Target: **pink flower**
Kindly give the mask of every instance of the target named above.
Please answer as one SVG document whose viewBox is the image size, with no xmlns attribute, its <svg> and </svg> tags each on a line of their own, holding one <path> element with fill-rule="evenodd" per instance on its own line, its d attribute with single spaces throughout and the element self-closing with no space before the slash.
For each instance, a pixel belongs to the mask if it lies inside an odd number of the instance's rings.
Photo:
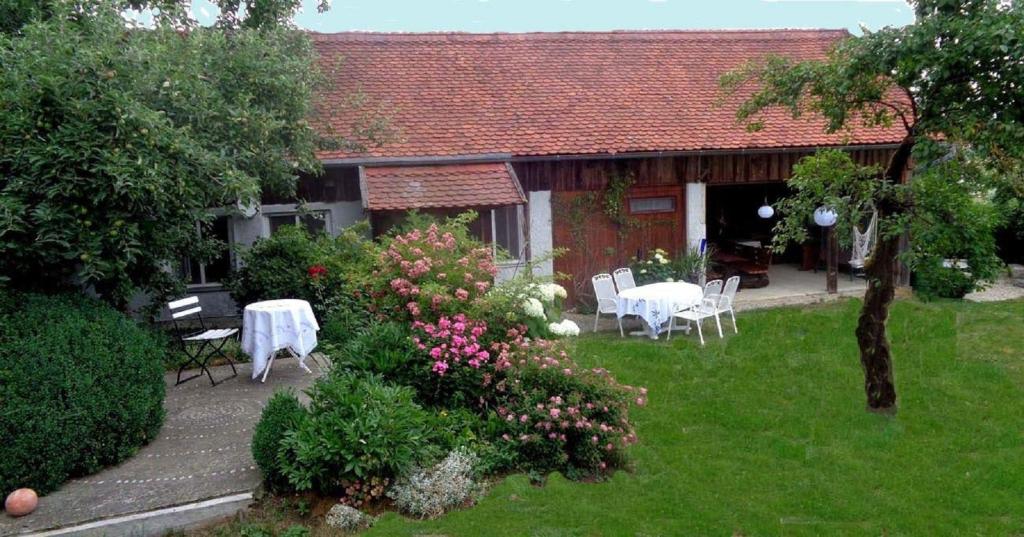
<svg viewBox="0 0 1024 537">
<path fill-rule="evenodd" d="M 560 410 L 556 408 L 551 408 L 550 413 L 551 417 L 556 418 L 560 415 Z"/>
<path fill-rule="evenodd" d="M 432 371 L 436 373 L 442 377 L 448 369 L 448 365 L 447 362 L 441 361 L 437 361 L 432 368 Z"/>
<path fill-rule="evenodd" d="M 468 299 L 469 295 L 468 291 L 465 290 L 465 289 L 459 288 L 455 291 L 455 295 L 457 299 L 462 300 L 464 301 Z"/>
<path fill-rule="evenodd" d="M 410 302 L 407 304 L 407 308 L 411 314 L 415 317 L 419 316 L 421 312 L 419 306 L 416 302 Z"/>
</svg>

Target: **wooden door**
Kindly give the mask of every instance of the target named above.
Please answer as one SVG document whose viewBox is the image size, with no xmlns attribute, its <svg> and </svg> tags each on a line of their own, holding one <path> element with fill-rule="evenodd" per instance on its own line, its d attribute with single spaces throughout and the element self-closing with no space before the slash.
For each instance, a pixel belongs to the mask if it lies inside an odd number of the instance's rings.
<svg viewBox="0 0 1024 537">
<path fill-rule="evenodd" d="M 685 246 L 685 218 L 683 185 L 631 188 L 624 201 L 625 223 L 616 222 L 605 213 L 605 205 L 600 192 L 584 191 L 552 192 L 553 231 L 554 247 L 567 249 L 565 254 L 555 259 L 554 266 L 556 272 L 567 274 L 571 279 L 566 286 L 569 293 L 568 303 L 592 304 L 593 291 L 590 282 L 592 275 L 612 271 L 617 268 L 629 266 L 634 256 L 645 256 L 650 249 L 662 248 L 674 256 Z"/>
</svg>

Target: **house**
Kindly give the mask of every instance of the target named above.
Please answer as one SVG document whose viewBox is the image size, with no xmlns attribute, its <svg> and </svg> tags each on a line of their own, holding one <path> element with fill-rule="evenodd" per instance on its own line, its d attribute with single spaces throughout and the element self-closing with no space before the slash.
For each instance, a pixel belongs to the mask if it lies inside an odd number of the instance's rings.
<svg viewBox="0 0 1024 537">
<path fill-rule="evenodd" d="M 474 208 L 482 214 L 475 232 L 501 252 L 503 276 L 522 270 L 528 260 L 540 274 L 566 273 L 574 276 L 573 293 L 587 292 L 589 275 L 626 264 L 632 256 L 659 247 L 676 253 L 703 240 L 755 244 L 769 235 L 771 223 L 757 218 L 756 208 L 783 195 L 794 162 L 821 147 L 844 147 L 861 163 L 884 164 L 902 136 L 898 129 L 861 129 L 834 135 L 824 134 L 824 122 L 812 117 L 795 119 L 780 111 L 767 117 L 765 130 L 750 133 L 733 119 L 739 98 L 720 103 L 719 76 L 767 53 L 805 59 L 822 57 L 833 43 L 850 35 L 844 30 L 744 30 L 740 31 L 639 31 L 497 34 L 437 33 L 416 34 L 346 33 L 311 35 L 330 80 L 322 96 L 327 114 L 317 120 L 344 135 L 353 135 L 352 125 L 367 119 L 344 105 L 354 93 L 385 115 L 396 136 L 360 152 L 342 149 L 321 152 L 325 174 L 303 180 L 299 191 L 321 220 L 301 216 L 284 200 L 266 199 L 257 217 L 229 221 L 226 232 L 234 242 L 245 242 L 269 233 L 282 222 L 301 221 L 334 232 L 360 218 L 369 217 L 375 233 L 383 232 L 411 208 L 445 214 Z M 602 200 L 609 189 L 626 193 L 623 207 L 609 207 Z M 569 251 L 552 261 L 549 254 L 558 247 Z"/>
</svg>

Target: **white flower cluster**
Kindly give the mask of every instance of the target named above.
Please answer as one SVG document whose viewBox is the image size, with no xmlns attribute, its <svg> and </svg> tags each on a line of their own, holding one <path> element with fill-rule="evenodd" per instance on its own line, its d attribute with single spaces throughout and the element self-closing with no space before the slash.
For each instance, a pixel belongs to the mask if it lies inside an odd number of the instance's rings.
<svg viewBox="0 0 1024 537">
<path fill-rule="evenodd" d="M 538 290 L 543 301 L 549 303 L 553 302 L 557 298 L 565 299 L 567 295 L 565 288 L 558 284 L 554 283 L 537 284 L 536 289 Z"/>
<path fill-rule="evenodd" d="M 564 319 L 559 323 L 550 323 L 548 327 L 549 329 L 554 335 L 562 337 L 569 336 L 578 336 L 580 333 L 580 328 L 576 323 L 568 319 Z"/>
<path fill-rule="evenodd" d="M 479 460 L 477 456 L 466 448 L 459 448 L 449 453 L 446 458 L 432 468 L 415 470 L 407 477 L 399 479 L 386 495 L 395 500 L 395 505 L 404 512 L 422 518 L 430 518 L 438 516 L 450 509 L 461 505 L 470 500 L 481 491 L 481 487 L 473 478 L 473 471 Z"/>
<path fill-rule="evenodd" d="M 545 314 L 544 307 L 540 300 L 528 296 L 522 303 L 522 308 L 527 316 L 537 318 L 544 318 Z"/>
</svg>

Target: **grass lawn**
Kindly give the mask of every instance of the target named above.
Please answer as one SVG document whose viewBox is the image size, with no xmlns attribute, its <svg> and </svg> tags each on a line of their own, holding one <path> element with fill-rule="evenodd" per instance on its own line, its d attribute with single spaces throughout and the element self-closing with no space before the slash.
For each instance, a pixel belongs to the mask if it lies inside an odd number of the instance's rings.
<svg viewBox="0 0 1024 537">
<path fill-rule="evenodd" d="M 782 309 L 740 314 L 740 334 L 711 339 L 704 349 L 685 334 L 668 342 L 604 335 L 580 337 L 576 348 L 580 364 L 609 368 L 622 382 L 649 387 L 650 403 L 633 414 L 640 440 L 631 450 L 635 468 L 603 483 L 573 483 L 553 474 L 544 487 L 533 487 L 524 476 L 513 476 L 494 487 L 479 505 L 432 521 L 413 521 L 389 512 L 366 535 L 554 536 L 571 535 L 1009 535 L 1024 531 L 1024 302 L 991 304 L 898 302 L 890 323 L 900 410 L 894 418 L 866 413 L 853 330 L 860 302 L 850 301 L 828 306 Z"/>
<path fill-rule="evenodd" d="M 388 514 L 368 535 L 678 535 L 685 534 L 798 535 L 845 534 L 863 535 L 1014 534 L 1024 531 L 1024 303 L 980 304 L 903 302 L 896 305 L 890 324 L 900 405 L 896 418 L 865 413 L 862 379 L 853 331 L 860 302 L 850 301 L 835 306 L 767 311 L 740 315 L 740 333 L 700 348 L 691 336 L 657 342 L 606 335 L 580 338 L 576 352 L 582 365 L 607 367 L 624 383 L 648 386 L 651 403 L 634 414 L 640 441 L 632 450 L 636 468 L 601 484 L 571 483 L 554 475 L 543 489 L 531 486 L 525 478 L 511 478 L 495 488 L 479 506 L 428 522 L 413 522 Z"/>
</svg>

